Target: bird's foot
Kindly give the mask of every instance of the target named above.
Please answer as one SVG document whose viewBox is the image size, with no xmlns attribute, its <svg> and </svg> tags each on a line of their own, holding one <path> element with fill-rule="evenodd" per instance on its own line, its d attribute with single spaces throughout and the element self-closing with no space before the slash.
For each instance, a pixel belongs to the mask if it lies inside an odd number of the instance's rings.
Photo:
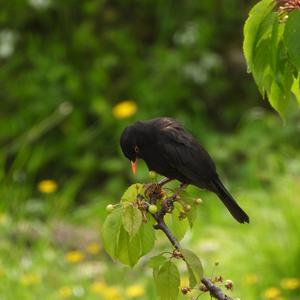
<svg viewBox="0 0 300 300">
<path fill-rule="evenodd" d="M 173 180 L 174 179 L 164 178 L 158 182 L 158 185 L 161 187 L 169 182 Z"/>
</svg>

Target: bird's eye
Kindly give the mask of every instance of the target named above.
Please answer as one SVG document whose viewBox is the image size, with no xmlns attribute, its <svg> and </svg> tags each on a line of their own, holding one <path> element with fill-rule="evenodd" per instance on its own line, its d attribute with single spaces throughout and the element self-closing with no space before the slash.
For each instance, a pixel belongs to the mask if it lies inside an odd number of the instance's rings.
<svg viewBox="0 0 300 300">
<path fill-rule="evenodd" d="M 140 147 L 136 146 L 134 148 L 135 153 L 138 153 L 139 152 L 139 148 Z"/>
</svg>

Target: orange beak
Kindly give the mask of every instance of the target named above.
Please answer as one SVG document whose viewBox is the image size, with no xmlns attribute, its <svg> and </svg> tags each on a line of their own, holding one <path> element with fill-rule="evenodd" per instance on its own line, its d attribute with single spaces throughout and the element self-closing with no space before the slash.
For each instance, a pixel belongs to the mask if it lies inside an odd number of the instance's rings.
<svg viewBox="0 0 300 300">
<path fill-rule="evenodd" d="M 131 161 L 132 173 L 135 174 L 136 172 L 137 164 L 137 160 L 133 161 Z"/>
</svg>

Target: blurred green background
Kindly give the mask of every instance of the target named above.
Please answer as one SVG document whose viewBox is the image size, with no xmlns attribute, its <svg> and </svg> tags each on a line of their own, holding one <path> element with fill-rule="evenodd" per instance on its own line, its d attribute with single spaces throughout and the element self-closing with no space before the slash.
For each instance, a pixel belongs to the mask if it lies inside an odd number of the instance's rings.
<svg viewBox="0 0 300 300">
<path fill-rule="evenodd" d="M 206 276 L 221 275 L 234 281 L 233 297 L 245 300 L 259 299 L 292 300 L 300 299 L 300 198 L 300 115 L 295 107 L 291 107 L 285 125 L 261 98 L 246 68 L 242 52 L 242 26 L 254 1 L 225 0 L 221 1 L 157 1 L 143 0 L 137 1 L 1 0 L 0 5 L 0 235 L 0 300 L 31 299 L 99 299 L 110 300 L 133 299 L 156 299 L 150 272 L 143 261 L 132 270 L 112 262 L 102 249 L 100 237 L 101 226 L 106 215 L 105 205 L 119 201 L 121 195 L 130 183 L 149 180 L 145 166 L 141 166 L 135 178 L 130 173 L 130 165 L 119 150 L 119 136 L 124 127 L 136 120 L 168 115 L 178 119 L 197 136 L 214 158 L 222 178 L 241 205 L 250 214 L 251 224 L 243 226 L 234 221 L 214 195 L 192 188 L 191 194 L 202 197 L 197 224 L 183 242 L 201 256 L 205 266 Z M 158 247 L 168 247 L 168 243 L 159 234 Z M 207 294 L 198 299 L 210 299 Z M 217 260 L 220 266 L 213 267 Z"/>
</svg>

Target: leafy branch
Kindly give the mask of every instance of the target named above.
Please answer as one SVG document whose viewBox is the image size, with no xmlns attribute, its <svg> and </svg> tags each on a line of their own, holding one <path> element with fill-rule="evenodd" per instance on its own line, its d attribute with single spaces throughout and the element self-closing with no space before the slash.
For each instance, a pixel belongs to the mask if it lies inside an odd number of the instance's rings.
<svg viewBox="0 0 300 300">
<path fill-rule="evenodd" d="M 186 266 L 189 277 L 189 285 L 180 289 L 185 296 L 193 291 L 199 291 L 197 299 L 204 293 L 208 293 L 216 299 L 223 300 L 227 300 L 232 299 L 226 295 L 218 285 L 223 283 L 228 290 L 232 289 L 232 282 L 224 282 L 221 276 L 210 279 L 203 276 L 203 269 L 202 264 L 197 255 L 190 250 L 182 248 L 179 241 L 183 238 L 188 227 L 192 227 L 197 211 L 196 206 L 201 203 L 201 199 L 192 199 L 186 195 L 183 186 L 174 191 L 162 187 L 168 181 L 163 181 L 159 183 L 153 182 L 149 184 L 135 184 L 128 188 L 121 198 L 121 202 L 115 205 L 109 204 L 107 207 L 108 215 L 103 225 L 102 232 L 102 236 L 103 244 L 108 254 L 114 259 L 118 260 L 127 265 L 134 266 L 142 256 L 144 256 L 153 249 L 155 242 L 155 231 L 160 230 L 166 235 L 173 247 L 173 252 L 164 252 L 149 259 L 148 264 L 153 270 L 153 276 L 158 296 L 160 300 L 173 300 L 177 298 L 180 288 L 180 276 L 177 263 L 183 262 Z"/>
<path fill-rule="evenodd" d="M 163 204 L 160 210 L 156 214 L 152 214 L 153 218 L 158 222 L 153 227 L 157 230 L 162 230 L 173 246 L 180 252 L 182 248 L 179 242 L 169 229 L 164 220 L 166 213 L 172 209 L 174 202 L 179 195 L 175 194 L 165 200 L 164 200 Z M 224 294 L 222 290 L 217 286 L 209 279 L 205 277 L 202 277 L 201 282 L 205 287 L 204 291 L 208 291 L 213 298 L 220 300 L 230 300 L 231 298 Z M 151 203 L 156 203 L 160 193 L 152 193 L 151 198 Z"/>
<path fill-rule="evenodd" d="M 300 106 L 300 41 L 299 37 L 300 31 L 300 0 L 261 0 L 252 8 L 246 21 L 244 27 L 244 39 L 243 48 L 249 72 L 251 72 L 256 83 L 263 97 L 267 96 L 270 103 L 275 110 L 284 118 L 291 99 L 295 98 Z"/>
</svg>

